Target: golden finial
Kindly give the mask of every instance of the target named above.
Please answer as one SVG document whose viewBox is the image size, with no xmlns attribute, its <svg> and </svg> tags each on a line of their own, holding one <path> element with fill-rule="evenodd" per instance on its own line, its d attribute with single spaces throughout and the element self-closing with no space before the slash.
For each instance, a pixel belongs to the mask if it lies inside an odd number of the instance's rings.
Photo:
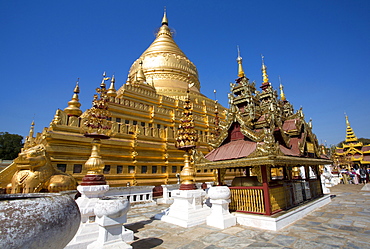
<svg viewBox="0 0 370 249">
<path fill-rule="evenodd" d="M 162 20 L 162 25 L 168 25 L 168 21 L 166 13 L 166 5 L 164 8 L 164 14 Z"/>
<path fill-rule="evenodd" d="M 237 46 L 238 55 L 237 59 L 238 67 L 238 77 L 240 78 L 245 76 L 245 74 L 243 70 L 242 63 L 242 56 L 241 58 L 240 53 L 239 46 Z"/>
<path fill-rule="evenodd" d="M 74 91 L 75 94 L 79 94 L 80 93 L 79 84 L 79 77 L 76 82 L 76 85 Z"/>
<path fill-rule="evenodd" d="M 280 88 L 279 86 L 280 90 L 280 97 L 282 101 L 286 101 L 286 99 L 283 89 L 283 84 L 282 86 L 280 75 L 279 76 Z"/>
<path fill-rule="evenodd" d="M 346 124 L 348 128 L 350 125 L 350 124 L 347 114 L 346 116 L 346 112 L 345 114 Z"/>
<path fill-rule="evenodd" d="M 107 95 L 110 97 L 116 97 L 117 95 L 115 87 L 115 79 L 114 74 L 111 79 L 111 83 L 110 87 L 107 92 Z"/>
<path fill-rule="evenodd" d="M 262 68 L 261 68 L 263 76 L 263 83 L 268 83 L 269 81 L 267 73 L 267 68 L 264 63 L 264 57 L 261 53 L 262 63 Z"/>
<path fill-rule="evenodd" d="M 111 78 L 107 77 L 106 78 L 106 73 L 104 70 L 102 77 L 103 75 L 103 77 L 100 87 L 102 88 L 106 88 L 105 80 L 106 81 L 110 79 Z"/>
<path fill-rule="evenodd" d="M 68 103 L 68 108 L 67 106 L 64 110 L 68 116 L 79 116 L 83 113 L 82 112 L 80 109 L 81 103 L 80 105 L 78 95 L 80 91 L 79 86 L 79 77 L 76 82 L 76 85 L 74 89 L 74 93 L 71 100 Z"/>
</svg>

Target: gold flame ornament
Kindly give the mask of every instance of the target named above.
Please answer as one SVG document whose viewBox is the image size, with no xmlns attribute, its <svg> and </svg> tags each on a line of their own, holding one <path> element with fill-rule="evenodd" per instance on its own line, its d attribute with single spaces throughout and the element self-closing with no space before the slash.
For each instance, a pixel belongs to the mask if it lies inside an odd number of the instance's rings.
<svg viewBox="0 0 370 249">
<path fill-rule="evenodd" d="M 95 94 L 92 103 L 92 108 L 86 110 L 85 116 L 86 118 L 84 122 L 82 127 L 82 131 L 85 136 L 103 139 L 107 139 L 113 134 L 112 127 L 112 123 L 109 119 L 111 114 L 108 110 L 109 95 L 108 97 L 107 92 L 105 81 L 109 80 L 109 77 L 105 77 L 105 73 L 104 72 L 102 81 L 100 87 L 96 89 L 97 94 Z"/>
<path fill-rule="evenodd" d="M 180 186 L 180 190 L 191 190 L 196 189 L 195 180 L 195 171 L 193 167 L 192 163 L 190 159 L 190 151 L 195 148 L 198 140 L 198 135 L 194 127 L 194 122 L 191 109 L 192 109 L 190 102 L 189 93 L 189 89 L 194 85 L 189 83 L 187 91 L 187 95 L 184 107 L 183 117 L 179 126 L 178 133 L 176 140 L 176 147 L 181 150 L 185 150 L 184 157 L 184 165 L 183 169 L 180 174 L 180 176 L 182 181 Z"/>
</svg>

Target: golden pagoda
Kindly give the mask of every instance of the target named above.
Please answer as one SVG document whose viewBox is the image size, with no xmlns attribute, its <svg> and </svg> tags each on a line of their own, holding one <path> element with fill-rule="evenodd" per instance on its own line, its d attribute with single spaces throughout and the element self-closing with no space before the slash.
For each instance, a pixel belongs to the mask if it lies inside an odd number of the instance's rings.
<svg viewBox="0 0 370 249">
<path fill-rule="evenodd" d="M 335 152 L 333 156 L 333 160 L 335 165 L 345 169 L 358 168 L 358 167 L 366 169 L 370 164 L 370 144 L 365 145 L 360 141 L 358 139 L 353 130 L 351 126 L 347 115 L 345 116 L 346 122 L 346 136 L 345 140 L 342 145 L 342 147 L 336 147 Z"/>
<path fill-rule="evenodd" d="M 199 152 L 208 153 L 211 148 L 208 144 L 219 121 L 225 118 L 224 107 L 200 93 L 200 84 L 196 67 L 186 56 L 177 45 L 173 38 L 166 13 L 164 13 L 161 25 L 153 42 L 132 65 L 128 74 L 127 81 L 116 90 L 116 79 L 112 76 L 110 85 L 107 91 L 108 100 L 107 105 L 110 113 L 111 133 L 110 139 L 102 139 L 99 154 L 104 162 L 103 174 L 107 183 L 111 186 L 144 185 L 157 185 L 178 183 L 176 175 L 180 173 L 184 164 L 183 152 L 177 149 L 175 145 L 180 122 L 184 109 L 188 85 L 192 86 L 189 90 L 189 96 L 192 101 L 192 113 L 195 127 L 198 136 L 197 147 Z M 91 155 L 92 138 L 84 135 L 81 131 L 89 115 L 88 111 L 81 111 L 78 97 L 80 89 L 77 81 L 72 98 L 64 110 L 58 109 L 49 126 L 40 133 L 33 135 L 33 128 L 26 140 L 24 149 L 42 144 L 50 160 L 52 167 L 73 176 L 79 184 L 88 172 L 85 163 Z M 14 163 L 0 172 L 0 188 L 6 188 L 12 177 L 20 168 Z M 214 176 L 213 170 L 196 170 L 196 182 L 213 181 Z M 233 171 L 227 175 L 234 176 Z M 92 87 L 98 84 L 92 83 Z"/>
</svg>

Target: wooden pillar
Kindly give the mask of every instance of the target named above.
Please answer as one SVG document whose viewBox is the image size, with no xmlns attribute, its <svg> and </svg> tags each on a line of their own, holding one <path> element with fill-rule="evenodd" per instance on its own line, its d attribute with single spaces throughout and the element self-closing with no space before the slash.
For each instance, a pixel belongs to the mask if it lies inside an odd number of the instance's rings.
<svg viewBox="0 0 370 249">
<path fill-rule="evenodd" d="M 319 183 L 320 193 L 321 196 L 323 193 L 322 183 L 321 180 L 321 176 L 320 172 L 319 167 L 318 165 L 313 166 L 315 167 L 315 172 L 317 175 L 317 179 Z"/>
<path fill-rule="evenodd" d="M 222 185 L 221 178 L 221 169 L 219 169 L 221 168 L 217 169 L 217 174 L 218 186 L 221 186 Z"/>
<path fill-rule="evenodd" d="M 262 182 L 264 197 L 265 209 L 266 215 L 270 215 L 272 214 L 271 207 L 269 191 L 268 183 L 268 179 L 267 174 L 268 174 L 266 165 L 263 165 L 261 166 Z"/>
<path fill-rule="evenodd" d="M 309 183 L 310 177 L 310 173 L 309 166 L 305 165 L 304 167 L 305 171 L 306 182 L 307 180 Z"/>
</svg>

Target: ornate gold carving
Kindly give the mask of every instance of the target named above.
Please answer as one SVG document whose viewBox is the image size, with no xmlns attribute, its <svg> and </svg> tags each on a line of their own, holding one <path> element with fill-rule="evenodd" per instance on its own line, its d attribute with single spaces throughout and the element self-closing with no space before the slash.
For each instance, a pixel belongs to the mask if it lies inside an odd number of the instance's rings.
<svg viewBox="0 0 370 249">
<path fill-rule="evenodd" d="M 262 177 L 261 168 L 260 166 L 253 166 L 251 170 L 252 174 L 256 176 L 257 176 L 259 182 L 262 183 L 263 183 Z"/>
</svg>

